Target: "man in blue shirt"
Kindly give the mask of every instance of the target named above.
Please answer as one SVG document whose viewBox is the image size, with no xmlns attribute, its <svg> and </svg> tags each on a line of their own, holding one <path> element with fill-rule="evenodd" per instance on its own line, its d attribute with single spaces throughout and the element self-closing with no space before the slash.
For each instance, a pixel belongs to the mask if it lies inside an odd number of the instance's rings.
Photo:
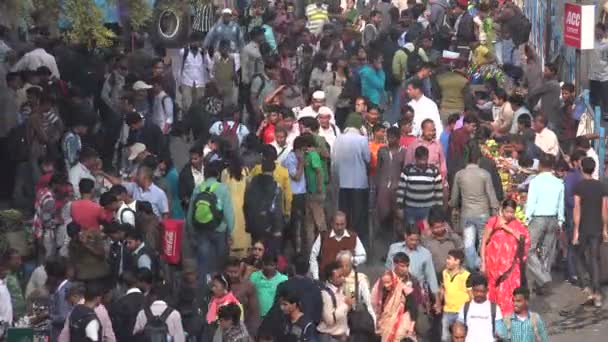
<svg viewBox="0 0 608 342">
<path fill-rule="evenodd" d="M 562 228 L 564 220 L 564 184 L 562 180 L 554 176 L 552 172 L 555 157 L 544 153 L 540 158 L 540 172 L 530 183 L 525 210 L 525 216 L 529 224 L 530 240 L 527 268 L 531 275 L 530 284 L 537 284 L 536 291 L 540 294 L 546 294 L 551 278 L 551 265 L 556 252 L 557 230 Z"/>
<path fill-rule="evenodd" d="M 228 187 L 220 182 L 219 180 L 223 166 L 221 160 L 214 160 L 204 166 L 204 173 L 205 181 L 195 188 L 190 201 L 186 218 L 186 235 L 183 241 L 190 241 L 192 250 L 195 254 L 197 259 L 199 279 L 202 284 L 206 284 L 208 276 L 221 270 L 221 263 L 228 254 L 228 242 L 234 227 L 234 215 L 232 201 Z M 209 188 L 214 193 L 217 199 L 217 209 L 222 211 L 222 218 L 220 223 L 215 229 L 209 230 L 205 230 L 197 229 L 193 224 L 193 216 L 196 206 L 197 198 L 199 194 Z"/>
</svg>

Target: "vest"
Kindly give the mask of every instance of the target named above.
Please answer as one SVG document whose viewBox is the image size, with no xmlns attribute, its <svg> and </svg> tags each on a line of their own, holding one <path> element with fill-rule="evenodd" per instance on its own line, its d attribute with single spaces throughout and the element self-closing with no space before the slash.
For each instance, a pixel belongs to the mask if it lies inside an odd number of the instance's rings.
<svg viewBox="0 0 608 342">
<path fill-rule="evenodd" d="M 319 274 L 323 274 L 323 271 L 328 264 L 336 260 L 336 258 L 339 252 L 344 250 L 348 250 L 354 253 L 356 245 L 357 239 L 357 235 L 355 232 L 348 230 L 349 237 L 344 237 L 339 241 L 334 237 L 330 238 L 329 236 L 332 231 L 322 232 L 320 236 L 321 240 L 321 245 L 319 254 L 320 258 L 319 267 Z"/>
<path fill-rule="evenodd" d="M 94 310 L 84 305 L 76 305 L 73 309 L 69 317 L 70 342 L 89 342 L 93 341 L 86 336 L 86 327 L 91 321 L 96 320 L 100 321 L 95 314 Z M 98 335 L 100 341 L 102 338 L 101 325 L 100 323 Z"/>
</svg>

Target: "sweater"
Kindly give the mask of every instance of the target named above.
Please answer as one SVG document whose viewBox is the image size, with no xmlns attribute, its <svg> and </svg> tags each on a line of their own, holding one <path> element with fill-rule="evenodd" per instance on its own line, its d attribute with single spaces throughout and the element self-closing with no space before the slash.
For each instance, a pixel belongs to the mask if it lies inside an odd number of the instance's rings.
<svg viewBox="0 0 608 342">
<path fill-rule="evenodd" d="M 324 272 L 325 267 L 330 263 L 336 260 L 337 255 L 340 251 L 347 250 L 354 252 L 357 240 L 357 234 L 352 231 L 348 231 L 349 235 L 348 237 L 344 236 L 339 241 L 334 237 L 330 238 L 330 231 L 326 231 L 321 233 L 321 247 L 319 255 L 320 259 L 319 268 L 320 272 Z"/>
</svg>

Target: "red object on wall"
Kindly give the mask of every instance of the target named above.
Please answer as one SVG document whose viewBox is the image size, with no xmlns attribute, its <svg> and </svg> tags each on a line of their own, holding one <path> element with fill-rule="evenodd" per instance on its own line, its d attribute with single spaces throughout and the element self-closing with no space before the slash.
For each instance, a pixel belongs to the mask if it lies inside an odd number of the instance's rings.
<svg viewBox="0 0 608 342">
<path fill-rule="evenodd" d="M 179 264 L 181 257 L 181 247 L 183 235 L 184 224 L 184 220 L 167 219 L 162 221 L 163 227 L 164 227 L 162 235 L 162 253 L 161 258 L 169 264 Z"/>
<path fill-rule="evenodd" d="M 580 5 L 567 3 L 566 2 L 564 12 L 564 29 L 563 33 L 564 37 L 564 43 L 568 46 L 576 48 L 581 48 L 582 30 L 582 9 Z"/>
</svg>

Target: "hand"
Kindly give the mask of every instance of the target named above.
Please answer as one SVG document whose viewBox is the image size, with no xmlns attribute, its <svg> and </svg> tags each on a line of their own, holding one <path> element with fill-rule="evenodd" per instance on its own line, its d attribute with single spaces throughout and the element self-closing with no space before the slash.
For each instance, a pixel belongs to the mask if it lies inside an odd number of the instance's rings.
<svg viewBox="0 0 608 342">
<path fill-rule="evenodd" d="M 573 235 L 572 244 L 574 245 L 578 245 L 579 243 L 579 235 L 578 230 L 574 230 Z"/>
<path fill-rule="evenodd" d="M 356 301 L 354 297 L 345 296 L 345 302 L 348 307 L 351 308 L 355 305 Z"/>
<path fill-rule="evenodd" d="M 268 121 L 269 120 L 265 119 L 261 122 L 260 127 L 264 128 L 268 126 Z"/>
<path fill-rule="evenodd" d="M 302 150 L 299 150 L 295 151 L 295 154 L 298 161 L 301 162 L 304 158 L 304 152 Z"/>
</svg>

